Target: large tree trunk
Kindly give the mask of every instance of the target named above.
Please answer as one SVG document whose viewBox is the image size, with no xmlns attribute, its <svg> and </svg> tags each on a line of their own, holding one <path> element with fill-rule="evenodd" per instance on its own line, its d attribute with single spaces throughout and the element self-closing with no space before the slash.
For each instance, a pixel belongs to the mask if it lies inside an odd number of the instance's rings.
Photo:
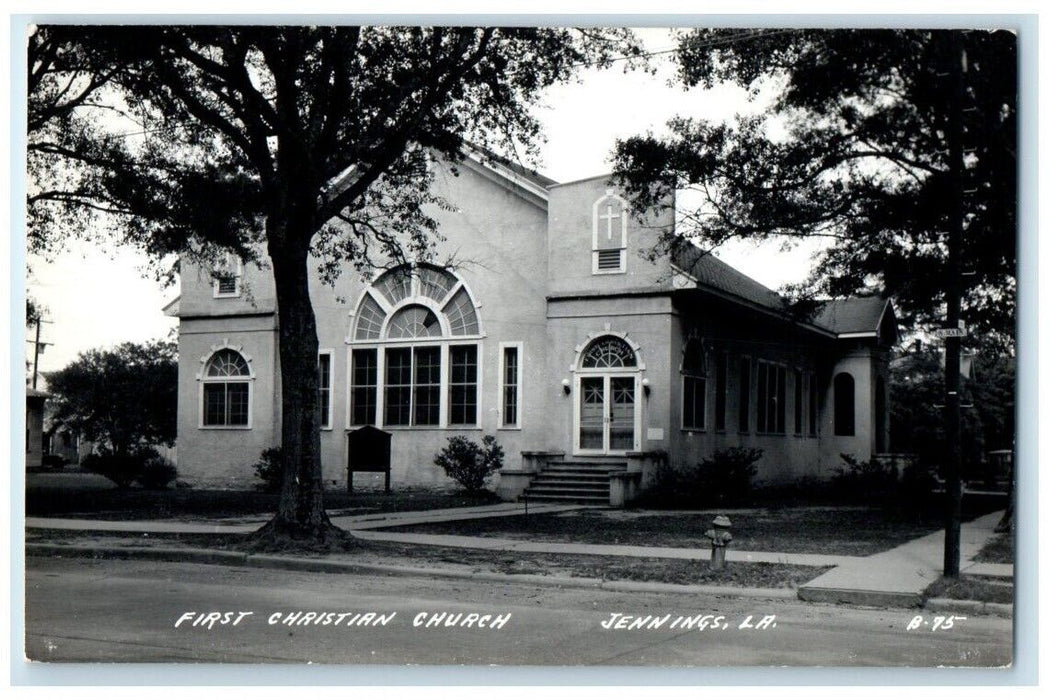
<svg viewBox="0 0 1049 700">
<path fill-rule="evenodd" d="M 339 539 L 344 533 L 330 523 L 323 506 L 323 485 L 320 454 L 318 383 L 318 342 L 315 317 L 308 288 L 308 234 L 295 230 L 295 223 L 271 221 L 267 225 L 269 250 L 276 289 L 281 385 L 281 457 L 283 477 L 279 505 L 276 515 L 258 534 L 261 539 L 275 540 L 290 539 L 324 543 Z"/>
</svg>

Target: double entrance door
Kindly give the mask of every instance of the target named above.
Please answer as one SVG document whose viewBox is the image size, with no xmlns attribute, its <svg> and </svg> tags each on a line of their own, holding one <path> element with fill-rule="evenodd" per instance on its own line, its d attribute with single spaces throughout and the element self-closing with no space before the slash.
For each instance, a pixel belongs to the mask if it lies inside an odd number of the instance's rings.
<svg viewBox="0 0 1049 700">
<path fill-rule="evenodd" d="M 637 399 L 638 391 L 638 373 L 607 373 L 576 375 L 574 422 L 574 450 L 576 454 L 620 454 L 638 449 L 637 444 L 640 416 Z"/>
</svg>

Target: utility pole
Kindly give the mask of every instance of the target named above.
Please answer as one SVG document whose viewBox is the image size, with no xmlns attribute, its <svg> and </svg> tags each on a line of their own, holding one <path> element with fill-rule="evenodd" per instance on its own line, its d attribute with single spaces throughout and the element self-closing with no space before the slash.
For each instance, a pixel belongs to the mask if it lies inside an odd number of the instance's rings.
<svg viewBox="0 0 1049 700">
<path fill-rule="evenodd" d="M 947 252 L 948 264 L 946 329 L 960 329 L 961 316 L 962 278 L 961 254 L 964 219 L 964 180 L 965 176 L 964 151 L 963 104 L 966 94 L 967 59 L 962 32 L 955 30 L 950 32 L 951 91 L 947 135 L 950 203 Z M 944 408 L 945 440 L 944 452 L 946 477 L 945 536 L 943 573 L 945 577 L 958 577 L 960 570 L 960 540 L 962 495 L 960 435 L 961 431 L 960 382 L 961 333 L 953 333 L 945 338 L 945 404 Z"/>
</svg>

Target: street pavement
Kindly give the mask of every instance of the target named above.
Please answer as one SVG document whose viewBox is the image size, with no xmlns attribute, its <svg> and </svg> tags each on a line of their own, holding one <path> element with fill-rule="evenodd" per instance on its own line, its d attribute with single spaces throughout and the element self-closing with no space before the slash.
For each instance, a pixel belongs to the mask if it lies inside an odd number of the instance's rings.
<svg viewBox="0 0 1049 700">
<path fill-rule="evenodd" d="M 803 603 L 797 601 L 541 587 L 526 584 L 427 578 L 339 575 L 161 562 L 47 558 L 28 557 L 26 564 L 26 654 L 34 661 L 178 661 L 239 663 L 298 662 L 353 664 L 424 664 L 600 666 L 950 666 L 1001 667 L 1011 662 L 1012 621 L 1006 618 L 968 614 L 946 624 L 949 614 L 939 613 L 940 625 L 914 623 L 921 610 L 877 610 Z M 394 614 L 385 625 L 282 625 L 280 616 L 297 612 Z M 489 616 L 489 626 L 424 626 L 432 614 Z M 247 613 L 238 624 L 193 625 L 200 613 L 214 612 Z M 646 616 L 667 617 L 660 628 L 628 629 L 633 621 Z M 691 630 L 671 625 L 690 617 Z M 490 627 L 495 617 L 506 618 L 499 628 Z"/>
</svg>

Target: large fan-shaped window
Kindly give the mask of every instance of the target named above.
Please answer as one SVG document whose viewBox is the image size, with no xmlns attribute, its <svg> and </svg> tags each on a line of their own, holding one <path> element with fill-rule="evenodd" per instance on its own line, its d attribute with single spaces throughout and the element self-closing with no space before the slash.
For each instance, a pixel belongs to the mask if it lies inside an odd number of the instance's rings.
<svg viewBox="0 0 1049 700">
<path fill-rule="evenodd" d="M 617 336 L 607 336 L 598 339 L 591 343 L 583 354 L 581 364 L 583 368 L 637 368 L 637 359 L 633 350 L 627 342 Z"/>
<path fill-rule="evenodd" d="M 463 283 L 449 271 L 433 266 L 401 266 L 385 273 L 365 292 L 359 305 L 352 338 L 363 345 L 370 342 L 391 343 L 386 348 L 360 347 L 352 351 L 350 406 L 351 421 L 354 425 L 415 426 L 473 426 L 477 424 L 478 369 L 479 346 L 468 339 L 481 335 L 481 326 L 475 305 Z"/>
</svg>

